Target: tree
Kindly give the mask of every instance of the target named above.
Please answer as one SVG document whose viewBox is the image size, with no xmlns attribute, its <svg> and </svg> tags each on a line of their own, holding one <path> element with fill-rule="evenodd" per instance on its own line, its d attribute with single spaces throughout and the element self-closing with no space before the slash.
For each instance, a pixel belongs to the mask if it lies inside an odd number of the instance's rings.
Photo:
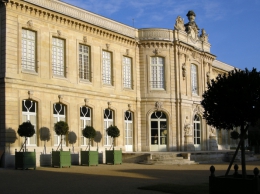
<svg viewBox="0 0 260 194">
<path fill-rule="evenodd" d="M 32 137 L 35 133 L 35 131 L 34 127 L 29 120 L 26 122 L 24 122 L 20 125 L 19 126 L 18 131 L 17 131 L 19 135 L 19 136 L 24 137 L 25 137 L 25 140 L 23 145 L 22 146 L 20 152 L 22 149 L 24 145 L 25 147 L 25 152 L 26 150 L 26 142 L 28 137 Z"/>
<path fill-rule="evenodd" d="M 107 134 L 113 138 L 113 144 L 112 142 L 113 149 L 114 151 L 114 144 L 115 138 L 120 136 L 120 131 L 117 126 L 114 126 L 112 125 L 108 127 L 106 131 L 107 131 Z"/>
<path fill-rule="evenodd" d="M 96 134 L 96 130 L 91 126 L 86 126 L 82 131 L 83 136 L 89 139 L 89 152 L 90 150 L 90 143 L 91 139 L 95 138 Z"/>
<path fill-rule="evenodd" d="M 55 122 L 54 129 L 56 133 L 56 134 L 61 136 L 61 140 L 59 145 L 57 149 L 58 149 L 61 144 L 61 151 L 62 149 L 62 137 L 63 135 L 67 135 L 68 131 L 69 131 L 69 127 L 67 123 L 63 121 L 60 121 L 56 123 Z"/>
<path fill-rule="evenodd" d="M 227 74 L 218 75 L 216 79 L 207 84 L 208 89 L 203 95 L 203 99 L 201 103 L 204 108 L 203 118 L 204 117 L 208 125 L 211 125 L 219 129 L 233 130 L 235 126 L 240 128 L 239 140 L 240 139 L 237 150 L 240 146 L 241 152 L 241 158 L 242 172 L 244 179 L 246 176 L 245 151 L 245 146 L 244 142 L 249 125 L 254 126 L 259 118 L 260 114 L 260 73 L 254 67 L 251 72 L 247 69 L 243 70 L 239 70 L 235 69 Z M 232 160 L 231 163 L 232 166 Z"/>
</svg>

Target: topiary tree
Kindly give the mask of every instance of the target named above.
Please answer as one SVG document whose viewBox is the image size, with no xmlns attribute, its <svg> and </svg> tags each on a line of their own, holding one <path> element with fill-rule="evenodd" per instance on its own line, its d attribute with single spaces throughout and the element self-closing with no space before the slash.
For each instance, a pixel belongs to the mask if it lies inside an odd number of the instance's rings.
<svg viewBox="0 0 260 194">
<path fill-rule="evenodd" d="M 113 151 L 114 149 L 114 144 L 115 138 L 120 136 L 120 131 L 117 126 L 114 126 L 113 125 L 109 126 L 106 130 L 108 135 L 112 137 L 113 139 L 112 145 L 113 147 Z"/>
<path fill-rule="evenodd" d="M 19 136 L 24 137 L 25 137 L 25 140 L 22 146 L 21 147 L 20 152 L 22 149 L 24 145 L 25 148 L 25 152 L 26 150 L 26 145 L 27 139 L 28 137 L 32 137 L 35 133 L 35 131 L 34 127 L 29 120 L 25 122 L 23 122 L 20 126 L 19 124 L 18 132 Z"/>
<path fill-rule="evenodd" d="M 90 150 L 90 143 L 91 139 L 95 138 L 96 134 L 96 130 L 91 126 L 86 126 L 82 131 L 82 133 L 84 137 L 89 139 L 89 152 Z"/>
<path fill-rule="evenodd" d="M 229 72 L 228 74 L 218 75 L 216 79 L 211 81 L 208 85 L 208 89 L 203 95 L 203 99 L 201 103 L 204 108 L 203 116 L 206 120 L 207 124 L 216 127 L 217 129 L 221 129 L 232 130 L 236 127 L 240 127 L 240 134 L 233 133 L 232 136 L 240 139 L 237 149 L 233 158 L 225 175 L 227 175 L 236 155 L 240 146 L 241 149 L 241 161 L 243 178 L 246 178 L 245 151 L 245 146 L 244 142 L 249 125 L 255 125 L 260 115 L 260 73 L 254 67 L 251 72 L 247 69 L 243 70 L 234 70 Z"/>
<path fill-rule="evenodd" d="M 61 147 L 61 151 L 62 149 L 62 137 L 63 135 L 67 135 L 69 130 L 69 128 L 68 124 L 64 121 L 60 121 L 56 123 L 55 122 L 54 129 L 56 134 L 61 136 L 61 140 L 59 145 L 57 149 L 57 151 L 60 145 Z"/>
</svg>

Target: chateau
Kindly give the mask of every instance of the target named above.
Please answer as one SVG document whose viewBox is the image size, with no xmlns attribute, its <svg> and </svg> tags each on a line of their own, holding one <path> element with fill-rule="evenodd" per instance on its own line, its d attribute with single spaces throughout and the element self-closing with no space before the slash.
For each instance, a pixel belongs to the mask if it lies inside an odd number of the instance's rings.
<svg viewBox="0 0 260 194">
<path fill-rule="evenodd" d="M 176 16 L 174 29 L 147 28 L 143 29 L 137 29 L 57 0 L 2 0 L 0 4 L 0 74 L 1 78 L 0 119 L 0 149 L 2 157 L 1 162 L 3 167 L 13 166 L 15 149 L 19 151 L 24 141 L 17 133 L 18 126 L 29 119 L 35 127 L 37 133 L 27 141 L 27 147 L 29 151 L 35 150 L 37 154 L 37 165 L 41 165 L 38 157 L 42 154 L 50 154 L 52 149 L 56 150 L 61 140 L 54 132 L 54 124 L 58 121 L 67 121 L 70 131 L 64 142 L 63 148 L 74 153 L 79 153 L 80 149 L 86 149 L 88 142 L 82 135 L 82 129 L 87 125 L 92 125 L 98 132 L 97 137 L 93 140 L 91 149 L 98 149 L 101 154 L 106 149 L 110 149 L 112 142 L 106 132 L 107 126 L 116 125 L 120 130 L 120 137 L 116 138 L 116 149 L 120 148 L 125 152 L 148 152 L 157 151 L 164 152 L 201 150 L 201 151 L 230 149 L 231 142 L 228 132 L 224 130 L 219 131 L 207 125 L 202 116 L 203 110 L 200 104 L 203 92 L 207 89 L 207 83 L 218 75 L 234 69 L 234 67 L 216 60 L 216 56 L 210 52 L 210 45 L 206 31 L 199 28 L 195 21 L 196 14 L 190 10 L 187 15 L 189 22 L 185 24 L 181 16 Z"/>
</svg>

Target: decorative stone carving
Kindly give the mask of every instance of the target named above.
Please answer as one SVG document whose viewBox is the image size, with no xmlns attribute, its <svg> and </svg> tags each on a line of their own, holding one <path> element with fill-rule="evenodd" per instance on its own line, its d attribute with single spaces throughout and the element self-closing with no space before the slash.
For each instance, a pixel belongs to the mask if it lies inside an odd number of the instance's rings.
<svg viewBox="0 0 260 194">
<path fill-rule="evenodd" d="M 88 106 L 89 101 L 90 100 L 86 98 L 84 99 L 85 105 L 86 106 Z"/>
<path fill-rule="evenodd" d="M 179 30 L 183 30 L 184 31 L 185 30 L 184 23 L 184 19 L 183 19 L 179 16 L 178 16 L 175 23 L 174 28 L 174 29 Z"/>
<path fill-rule="evenodd" d="M 111 109 L 112 103 L 110 102 L 106 103 L 108 104 L 108 109 Z"/>
<path fill-rule="evenodd" d="M 187 115 L 184 123 L 184 128 L 185 136 L 190 135 L 192 135 L 192 126 L 189 122 L 189 119 Z"/>
<path fill-rule="evenodd" d="M 86 45 L 87 41 L 87 36 L 83 36 L 83 41 Z"/>
<path fill-rule="evenodd" d="M 212 126 L 210 126 L 210 136 L 217 136 L 215 135 L 216 129 L 216 128 Z"/>
<path fill-rule="evenodd" d="M 30 19 L 27 23 L 28 28 L 32 28 L 33 26 L 33 21 L 31 20 Z"/>
<path fill-rule="evenodd" d="M 208 34 L 206 34 L 206 32 L 203 28 L 201 31 L 200 40 L 204 42 L 208 42 Z"/>
<path fill-rule="evenodd" d="M 106 44 L 107 51 L 108 49 L 109 51 L 110 44 Z"/>
<path fill-rule="evenodd" d="M 24 0 L 24 1 L 53 11 L 61 14 L 65 14 L 72 17 L 80 20 L 106 29 L 111 30 L 120 34 L 126 35 L 126 36 L 134 38 L 135 36 L 135 32 L 134 28 L 131 27 L 103 17 L 95 14 L 88 11 L 83 10 L 79 8 L 73 7 L 69 5 L 64 4 L 64 3 L 59 1 L 41 0 Z"/>
<path fill-rule="evenodd" d="M 58 36 L 61 36 L 61 32 L 62 31 L 58 30 L 57 31 Z"/>
<path fill-rule="evenodd" d="M 131 111 L 131 104 L 128 104 L 128 110 Z"/>
<path fill-rule="evenodd" d="M 189 22 L 184 25 L 185 26 L 185 30 L 190 37 L 192 41 L 197 41 L 198 39 L 199 29 L 195 21 L 196 14 L 191 10 L 187 13 L 186 17 L 187 15 Z"/>
<path fill-rule="evenodd" d="M 33 91 L 28 91 L 28 99 L 31 99 L 33 95 Z"/>
<path fill-rule="evenodd" d="M 162 105 L 163 103 L 159 101 L 158 100 L 155 104 L 155 108 L 158 112 L 162 107 Z"/>
<path fill-rule="evenodd" d="M 183 63 L 182 68 L 182 72 L 183 80 L 187 79 L 186 78 L 186 65 L 187 64 Z"/>
<path fill-rule="evenodd" d="M 209 70 L 206 74 L 207 79 L 207 83 L 211 82 L 210 81 L 210 73 Z"/>
<path fill-rule="evenodd" d="M 153 52 L 155 55 L 158 55 L 160 52 L 158 48 L 155 48 Z"/>
<path fill-rule="evenodd" d="M 59 100 L 60 104 L 63 100 L 63 96 L 62 95 L 58 95 Z"/>
</svg>

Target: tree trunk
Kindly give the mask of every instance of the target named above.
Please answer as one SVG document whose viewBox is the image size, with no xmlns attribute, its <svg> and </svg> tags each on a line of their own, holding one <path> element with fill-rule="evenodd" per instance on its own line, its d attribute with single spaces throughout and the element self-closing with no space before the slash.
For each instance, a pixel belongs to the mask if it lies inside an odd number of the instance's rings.
<svg viewBox="0 0 260 194">
<path fill-rule="evenodd" d="M 236 156 L 241 145 L 241 140 L 240 140 L 235 152 L 232 159 L 226 172 L 225 176 L 228 176 L 228 174 L 230 170 L 230 169 L 232 166 Z"/>
<path fill-rule="evenodd" d="M 240 136 L 241 146 L 241 159 L 242 171 L 242 175 L 245 180 L 246 176 L 246 168 L 245 153 L 245 140 L 246 130 L 244 129 L 244 125 L 241 125 L 241 130 L 240 128 L 241 132 Z"/>
<path fill-rule="evenodd" d="M 60 140 L 61 148 L 61 152 L 62 150 L 62 134 L 61 137 L 61 142 Z"/>
</svg>

